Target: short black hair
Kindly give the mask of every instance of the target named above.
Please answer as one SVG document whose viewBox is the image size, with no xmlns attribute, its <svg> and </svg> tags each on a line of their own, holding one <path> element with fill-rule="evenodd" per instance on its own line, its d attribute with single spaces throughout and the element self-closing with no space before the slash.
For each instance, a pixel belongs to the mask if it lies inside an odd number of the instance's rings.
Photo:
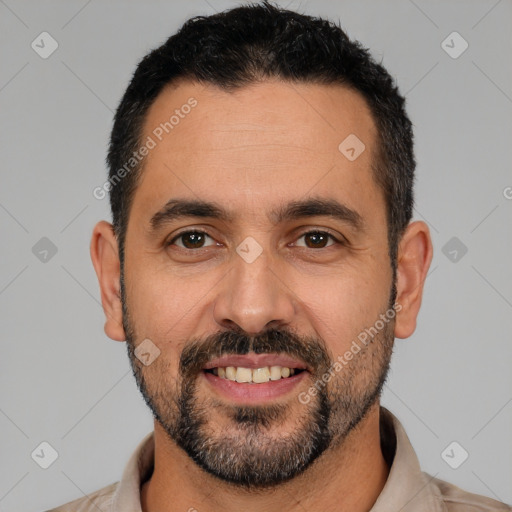
<svg viewBox="0 0 512 512">
<path fill-rule="evenodd" d="M 121 265 L 124 259 L 124 244 L 131 203 L 144 162 L 139 163 L 129 172 L 119 173 L 141 145 L 144 122 L 148 109 L 166 85 L 183 79 L 216 86 L 228 91 L 273 78 L 293 83 L 340 84 L 361 94 L 370 108 L 378 133 L 377 149 L 372 166 L 374 178 L 383 191 L 386 204 L 389 250 L 392 266 L 395 271 L 398 242 L 412 215 L 415 160 L 413 149 L 412 125 L 405 111 L 405 102 L 392 78 L 382 65 L 377 63 L 359 42 L 351 40 L 339 25 L 325 19 L 304 15 L 264 2 L 241 6 L 209 16 L 197 16 L 190 19 L 162 45 L 145 56 L 138 65 L 115 114 L 107 161 L 109 167 L 110 199 L 114 230 L 119 246 Z"/>
</svg>

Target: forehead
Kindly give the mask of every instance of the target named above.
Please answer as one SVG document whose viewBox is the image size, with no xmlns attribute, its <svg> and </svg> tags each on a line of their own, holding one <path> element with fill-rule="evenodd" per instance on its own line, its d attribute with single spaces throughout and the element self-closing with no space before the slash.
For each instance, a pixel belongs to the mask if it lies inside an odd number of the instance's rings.
<svg viewBox="0 0 512 512">
<path fill-rule="evenodd" d="M 334 198 L 341 195 L 346 204 L 382 201 L 370 168 L 376 152 L 376 131 L 370 110 L 360 94 L 343 86 L 266 81 L 230 91 L 194 82 L 182 82 L 166 87 L 152 104 L 145 119 L 142 142 L 151 141 L 151 148 L 145 158 L 142 176 L 135 194 L 133 208 L 141 207 L 149 212 L 159 208 L 175 195 L 222 202 L 248 211 L 250 205 L 262 207 L 273 202 L 295 200 L 311 194 Z"/>
</svg>

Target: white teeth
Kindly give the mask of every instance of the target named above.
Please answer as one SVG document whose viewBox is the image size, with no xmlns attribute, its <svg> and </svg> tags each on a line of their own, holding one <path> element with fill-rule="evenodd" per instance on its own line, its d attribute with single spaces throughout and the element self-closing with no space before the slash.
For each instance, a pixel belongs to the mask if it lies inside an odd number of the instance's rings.
<svg viewBox="0 0 512 512">
<path fill-rule="evenodd" d="M 248 368 L 238 367 L 236 372 L 236 376 L 235 378 L 237 382 L 251 382 L 252 380 L 252 370 Z"/>
<path fill-rule="evenodd" d="M 260 368 L 252 370 L 252 382 L 257 383 L 259 383 L 268 382 L 270 378 L 270 371 L 268 367 L 263 367 L 265 368 Z"/>
<path fill-rule="evenodd" d="M 232 381 L 235 381 L 236 373 L 236 368 L 234 367 L 226 367 L 225 370 L 225 374 L 226 378 Z"/>
<path fill-rule="evenodd" d="M 295 375 L 297 369 L 288 367 L 274 366 L 268 366 L 255 369 L 252 369 L 244 367 L 236 367 L 231 366 L 227 367 L 220 367 L 212 369 L 212 372 L 219 377 L 234 381 L 241 383 L 262 383 L 279 380 L 282 378 L 287 378 Z"/>
<path fill-rule="evenodd" d="M 277 380 L 281 379 L 281 367 L 279 366 L 271 366 L 270 369 L 270 379 L 273 380 Z"/>
</svg>

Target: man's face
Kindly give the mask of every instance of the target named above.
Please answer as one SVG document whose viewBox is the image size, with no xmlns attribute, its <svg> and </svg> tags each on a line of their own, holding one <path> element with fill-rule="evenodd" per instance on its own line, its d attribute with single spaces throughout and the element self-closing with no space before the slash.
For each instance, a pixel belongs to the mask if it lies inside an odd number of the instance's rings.
<svg viewBox="0 0 512 512">
<path fill-rule="evenodd" d="M 203 468 L 226 481 L 257 488 L 274 485 L 298 475 L 326 450 L 340 444 L 377 399 L 387 371 L 393 343 L 393 320 L 377 323 L 391 306 L 392 274 L 388 252 L 384 197 L 372 176 L 371 166 L 376 150 L 376 130 L 369 110 L 359 94 L 341 87 L 267 82 L 230 92 L 186 82 L 162 91 L 148 112 L 142 141 L 151 136 L 157 144 L 149 153 L 132 203 L 125 243 L 124 325 L 132 364 L 140 389 L 163 430 Z M 161 354 L 147 367 L 134 356 L 134 348 L 146 338 L 159 348 Z M 155 130 L 193 97 L 198 103 L 158 140 Z M 343 154 L 337 146 L 353 133 L 366 148 L 354 161 L 350 146 Z M 361 343 L 361 332 L 384 323 L 371 343 Z M 210 203 L 217 208 L 199 207 L 189 203 Z M 361 349 L 355 353 L 354 340 Z M 343 356 L 352 349 L 353 357 Z"/>
</svg>

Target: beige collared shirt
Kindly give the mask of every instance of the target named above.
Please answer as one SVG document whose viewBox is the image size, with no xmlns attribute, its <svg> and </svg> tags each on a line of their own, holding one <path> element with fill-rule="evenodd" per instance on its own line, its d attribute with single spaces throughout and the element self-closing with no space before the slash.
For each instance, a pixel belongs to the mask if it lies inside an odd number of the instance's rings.
<svg viewBox="0 0 512 512">
<path fill-rule="evenodd" d="M 385 408 L 381 406 L 381 442 L 384 454 L 388 462 L 392 462 L 390 472 L 386 483 L 375 504 L 369 512 L 469 512 L 512 511 L 512 507 L 487 497 L 468 493 L 453 485 L 433 477 L 421 471 L 416 454 L 401 424 L 396 417 Z M 141 512 L 140 493 L 141 484 L 150 476 L 154 460 L 154 447 L 153 432 L 150 432 L 141 442 L 129 460 L 120 481 L 48 512 Z"/>
</svg>

